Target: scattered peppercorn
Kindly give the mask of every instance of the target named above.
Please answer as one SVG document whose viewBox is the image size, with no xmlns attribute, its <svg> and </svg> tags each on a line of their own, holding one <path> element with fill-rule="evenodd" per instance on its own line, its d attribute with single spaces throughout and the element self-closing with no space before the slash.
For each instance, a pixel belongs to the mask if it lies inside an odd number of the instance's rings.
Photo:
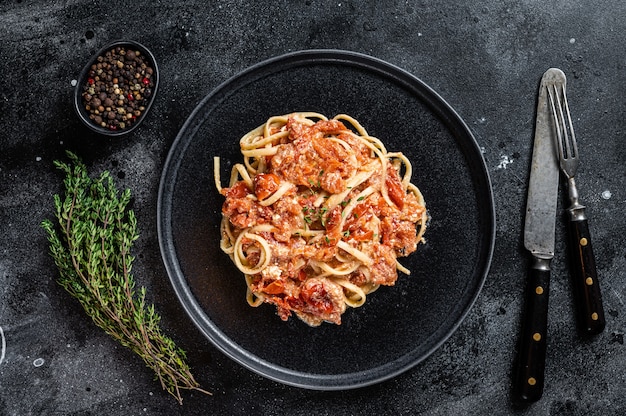
<svg viewBox="0 0 626 416">
<path fill-rule="evenodd" d="M 89 69 L 86 82 L 83 86 L 82 103 L 89 114 L 89 118 L 98 126 L 114 131 L 130 128 L 143 113 L 150 98 L 155 84 L 153 77 L 154 72 L 147 57 L 138 50 L 128 49 L 123 46 L 117 46 L 97 57 L 96 61 Z M 136 80 L 141 80 L 140 84 Z"/>
</svg>

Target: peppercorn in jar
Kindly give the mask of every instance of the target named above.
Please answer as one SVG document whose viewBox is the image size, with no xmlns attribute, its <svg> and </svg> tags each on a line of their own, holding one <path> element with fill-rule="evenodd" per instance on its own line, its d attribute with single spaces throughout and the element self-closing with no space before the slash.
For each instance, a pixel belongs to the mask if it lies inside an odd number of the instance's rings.
<svg viewBox="0 0 626 416">
<path fill-rule="evenodd" d="M 146 106 L 152 95 L 155 84 L 153 77 L 154 70 L 146 56 L 136 49 L 126 46 L 120 45 L 114 47 L 99 55 L 88 71 L 86 80 L 82 88 L 82 103 L 88 114 L 89 119 L 98 126 L 113 131 L 129 129 L 146 110 Z"/>
</svg>

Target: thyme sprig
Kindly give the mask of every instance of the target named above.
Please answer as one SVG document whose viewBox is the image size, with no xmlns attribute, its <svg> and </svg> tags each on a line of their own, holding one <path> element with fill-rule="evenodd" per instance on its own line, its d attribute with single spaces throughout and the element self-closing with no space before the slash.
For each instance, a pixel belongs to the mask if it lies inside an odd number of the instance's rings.
<svg viewBox="0 0 626 416">
<path fill-rule="evenodd" d="M 132 243 L 138 238 L 136 216 L 128 206 L 132 195 L 129 189 L 119 193 L 108 171 L 103 172 L 98 179 L 90 179 L 85 166 L 75 154 L 66 152 L 72 164 L 55 161 L 55 166 L 65 173 L 64 186 L 65 196 L 53 195 L 57 225 L 49 219 L 43 220 L 42 225 L 48 236 L 50 252 L 59 271 L 58 283 L 80 302 L 86 312 L 101 329 L 140 356 L 148 367 L 153 369 L 163 388 L 182 404 L 181 389 L 195 390 L 208 394 L 212 394 L 200 388 L 190 371 L 184 351 L 176 346 L 172 339 L 162 333 L 159 324 L 161 318 L 155 311 L 154 305 L 145 305 L 146 288 L 136 290 L 134 278 L 131 272 L 134 258 L 131 254 Z"/>
</svg>

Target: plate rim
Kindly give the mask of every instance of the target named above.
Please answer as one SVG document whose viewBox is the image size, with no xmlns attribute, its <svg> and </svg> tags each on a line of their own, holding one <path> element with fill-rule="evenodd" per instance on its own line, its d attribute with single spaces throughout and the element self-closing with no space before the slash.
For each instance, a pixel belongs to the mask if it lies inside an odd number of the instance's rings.
<svg viewBox="0 0 626 416">
<path fill-rule="evenodd" d="M 184 122 L 171 145 L 164 163 L 159 183 L 157 205 L 157 233 L 162 261 L 179 302 L 196 327 L 219 351 L 244 367 L 262 376 L 287 385 L 314 390 L 347 390 L 376 384 L 397 376 L 412 368 L 429 357 L 455 333 L 474 305 L 481 292 L 489 273 L 495 247 L 496 225 L 495 205 L 491 179 L 481 150 L 470 128 L 451 105 L 432 88 L 413 74 L 395 65 L 378 58 L 358 52 L 336 49 L 307 49 L 287 53 L 263 60 L 231 76 L 204 96 Z M 230 85 L 242 81 L 269 66 L 279 62 L 293 66 L 301 66 L 308 61 L 329 64 L 333 62 L 373 70 L 380 76 L 389 76 L 414 90 L 416 85 L 420 88 L 420 96 L 429 95 L 429 108 L 435 107 L 435 112 L 449 130 L 451 122 L 470 139 L 468 145 L 476 154 L 465 159 L 477 159 L 479 168 L 489 204 L 486 214 L 488 233 L 484 238 L 487 245 L 485 253 L 479 257 L 484 264 L 478 280 L 473 285 L 476 289 L 458 318 L 421 356 L 400 364 L 397 359 L 369 369 L 355 372 L 335 374 L 322 374 L 299 371 L 277 365 L 246 350 L 231 339 L 206 315 L 186 282 L 175 255 L 169 254 L 176 252 L 172 240 L 171 217 L 171 199 L 169 206 L 164 199 L 167 191 L 174 189 L 169 184 L 175 183 L 181 159 L 176 157 L 183 154 L 191 141 L 183 142 L 184 136 L 194 137 L 202 123 L 193 124 L 197 115 L 207 103 L 226 91 Z M 439 334 L 438 328 L 427 339 Z M 399 358 L 407 357 L 408 353 Z"/>
</svg>

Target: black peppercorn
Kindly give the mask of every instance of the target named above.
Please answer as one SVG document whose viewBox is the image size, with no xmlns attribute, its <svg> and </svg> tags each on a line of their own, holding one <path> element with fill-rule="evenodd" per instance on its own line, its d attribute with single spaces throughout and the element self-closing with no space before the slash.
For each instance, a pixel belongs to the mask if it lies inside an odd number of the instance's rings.
<svg viewBox="0 0 626 416">
<path fill-rule="evenodd" d="M 90 119 L 100 127 L 106 127 L 112 130 L 123 129 L 131 127 L 138 117 L 142 115 L 148 100 L 151 96 L 154 82 L 151 78 L 154 70 L 139 51 L 118 46 L 97 57 L 97 63 L 91 66 L 82 94 L 83 106 L 90 114 Z"/>
</svg>

